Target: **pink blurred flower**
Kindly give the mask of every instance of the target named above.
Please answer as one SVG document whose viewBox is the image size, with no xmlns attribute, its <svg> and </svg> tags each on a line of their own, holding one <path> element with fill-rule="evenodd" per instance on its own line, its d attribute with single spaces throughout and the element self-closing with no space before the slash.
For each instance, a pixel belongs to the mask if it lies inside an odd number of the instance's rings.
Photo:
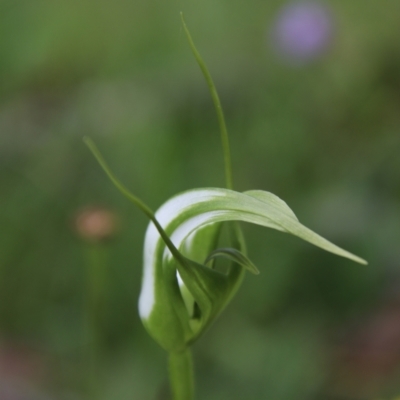
<svg viewBox="0 0 400 400">
<path fill-rule="evenodd" d="M 114 236 L 118 229 L 118 223 L 119 223 L 117 215 L 113 211 L 101 206 L 95 206 L 93 205 L 81 210 L 76 214 L 74 223 L 76 231 L 80 237 L 90 242 L 101 242 L 109 240 Z"/>
</svg>

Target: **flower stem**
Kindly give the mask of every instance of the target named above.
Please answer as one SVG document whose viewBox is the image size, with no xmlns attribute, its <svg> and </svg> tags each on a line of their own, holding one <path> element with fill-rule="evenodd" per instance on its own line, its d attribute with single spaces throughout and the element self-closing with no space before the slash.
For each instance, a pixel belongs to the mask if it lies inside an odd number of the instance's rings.
<svg viewBox="0 0 400 400">
<path fill-rule="evenodd" d="M 233 189 L 233 182 L 229 139 L 222 107 L 216 87 L 206 65 L 196 47 L 184 20 L 182 11 L 181 13 L 181 18 L 183 27 L 192 51 L 208 85 L 211 95 L 216 111 L 220 129 L 224 158 L 226 186 L 227 189 Z"/>
<path fill-rule="evenodd" d="M 88 370 L 88 389 L 90 393 L 90 398 L 94 400 L 99 397 L 99 384 L 100 380 L 98 375 L 102 344 L 101 341 L 101 312 L 104 312 L 104 301 L 106 278 L 106 257 L 105 250 L 99 244 L 88 244 L 86 249 L 87 267 L 86 322 L 86 331 L 87 351 L 86 358 Z"/>
<path fill-rule="evenodd" d="M 173 396 L 173 400 L 194 400 L 194 385 L 193 368 L 192 355 L 190 349 L 186 348 L 183 352 L 169 352 L 169 374 L 172 394 Z"/>
</svg>

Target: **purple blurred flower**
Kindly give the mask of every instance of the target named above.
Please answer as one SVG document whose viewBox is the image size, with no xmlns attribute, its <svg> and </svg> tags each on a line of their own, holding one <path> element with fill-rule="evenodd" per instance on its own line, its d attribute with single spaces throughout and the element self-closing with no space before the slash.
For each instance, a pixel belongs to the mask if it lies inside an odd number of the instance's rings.
<svg viewBox="0 0 400 400">
<path fill-rule="evenodd" d="M 322 55 L 329 47 L 331 43 L 333 35 L 333 17 L 328 7 L 321 3 L 314 1 L 301 1 L 288 4 L 281 10 L 276 20 L 273 30 L 273 38 L 274 46 L 284 59 L 295 64 L 302 64 L 315 59 Z"/>
</svg>

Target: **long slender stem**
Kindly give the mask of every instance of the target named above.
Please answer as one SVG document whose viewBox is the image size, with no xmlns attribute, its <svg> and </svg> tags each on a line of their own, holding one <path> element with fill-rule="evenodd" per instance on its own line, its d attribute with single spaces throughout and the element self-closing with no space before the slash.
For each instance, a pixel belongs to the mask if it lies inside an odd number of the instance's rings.
<svg viewBox="0 0 400 400">
<path fill-rule="evenodd" d="M 204 76 L 210 91 L 212 99 L 213 100 L 217 115 L 220 129 L 224 158 L 226 186 L 229 189 L 233 189 L 233 184 L 231 158 L 229 140 L 222 106 L 213 80 L 202 58 L 195 45 L 184 20 L 183 13 L 181 13 L 181 18 L 183 27 L 192 51 L 201 70 Z"/>
<path fill-rule="evenodd" d="M 133 203 L 153 222 L 164 242 L 176 260 L 180 261 L 181 263 L 185 263 L 185 259 L 172 242 L 156 218 L 154 212 L 140 199 L 129 191 L 116 177 L 108 166 L 106 162 L 97 147 L 94 143 L 89 137 L 86 136 L 82 139 L 89 148 L 109 178 L 121 193 Z"/>
<path fill-rule="evenodd" d="M 169 372 L 171 388 L 173 396 L 173 400 L 194 400 L 194 385 L 193 368 L 192 355 L 190 349 L 188 348 L 182 352 L 173 352 L 169 353 Z"/>
<path fill-rule="evenodd" d="M 88 388 L 92 400 L 97 400 L 99 392 L 99 384 L 100 380 L 98 374 L 98 368 L 102 345 L 101 340 L 101 312 L 104 312 L 104 297 L 106 277 L 105 276 L 106 272 L 105 249 L 101 248 L 99 244 L 88 244 L 86 248 L 87 270 L 87 297 L 86 301 L 87 349 L 88 375 Z"/>
</svg>

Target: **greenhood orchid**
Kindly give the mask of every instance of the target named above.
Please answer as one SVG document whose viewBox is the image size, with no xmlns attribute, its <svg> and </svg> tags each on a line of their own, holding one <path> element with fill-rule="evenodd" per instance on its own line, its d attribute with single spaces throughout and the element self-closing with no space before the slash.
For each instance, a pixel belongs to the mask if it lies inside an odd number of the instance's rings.
<svg viewBox="0 0 400 400">
<path fill-rule="evenodd" d="M 365 265 L 364 260 L 331 243 L 300 223 L 294 213 L 283 200 L 269 192 L 254 190 L 242 193 L 232 190 L 229 144 L 225 123 L 218 95 L 210 75 L 194 44 L 182 18 L 183 26 L 194 54 L 209 86 L 218 116 L 224 153 L 227 189 L 217 188 L 207 188 L 193 189 L 177 195 L 166 202 L 154 213 L 149 207 L 122 185 L 110 170 L 94 143 L 88 137 L 84 140 L 116 187 L 151 219 L 145 237 L 143 263 L 143 274 L 139 306 L 140 317 L 149 334 L 170 354 L 170 376 L 175 400 L 191 400 L 193 395 L 193 382 L 186 370 L 192 368 L 188 348 L 210 325 L 230 301 L 241 284 L 246 270 L 256 274 L 258 270 L 247 256 L 245 242 L 238 222 L 251 223 L 294 235 L 324 250 Z M 222 224 L 228 224 L 230 232 L 230 242 L 228 246 L 219 247 Z M 216 269 L 216 258 L 227 258 L 231 264 L 227 270 Z"/>
</svg>

